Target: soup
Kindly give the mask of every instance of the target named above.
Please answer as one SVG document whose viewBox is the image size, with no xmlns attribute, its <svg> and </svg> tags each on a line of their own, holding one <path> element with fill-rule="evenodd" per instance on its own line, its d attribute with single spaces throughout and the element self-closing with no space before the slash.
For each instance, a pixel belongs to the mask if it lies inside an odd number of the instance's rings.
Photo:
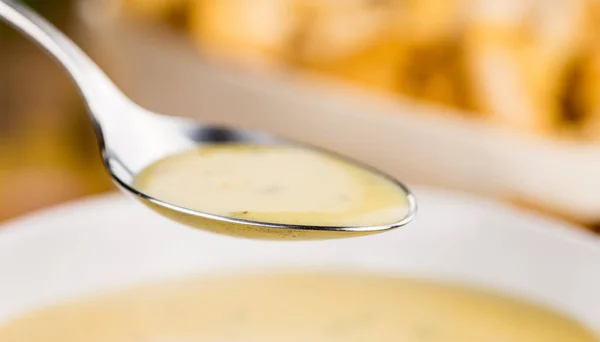
<svg viewBox="0 0 600 342">
<path fill-rule="evenodd" d="M 245 275 L 207 279 L 190 279 L 171 283 L 152 285 L 103 296 L 99 298 L 72 302 L 26 315 L 0 327 L 0 342 L 181 342 L 212 341 L 331 342 L 335 341 L 424 342 L 599 342 L 593 333 L 571 319 L 540 307 L 504 296 L 463 287 L 413 279 L 343 274 L 291 274 Z"/>
<path fill-rule="evenodd" d="M 134 186 L 149 195 L 173 205 L 202 212 L 241 219 L 271 223 L 318 226 L 376 226 L 393 224 L 405 218 L 409 210 L 407 195 L 395 182 L 370 170 L 326 154 L 298 147 L 237 144 L 214 144 L 161 160 L 143 170 L 135 179 Z"/>
</svg>

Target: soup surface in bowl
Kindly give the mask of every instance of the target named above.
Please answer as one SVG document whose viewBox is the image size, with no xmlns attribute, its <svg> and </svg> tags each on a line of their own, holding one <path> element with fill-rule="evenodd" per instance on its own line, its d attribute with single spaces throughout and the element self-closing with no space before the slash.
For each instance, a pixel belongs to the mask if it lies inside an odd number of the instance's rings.
<svg viewBox="0 0 600 342">
<path fill-rule="evenodd" d="M 453 341 L 468 342 L 595 342 L 600 341 L 591 332 L 575 321 L 555 312 L 505 296 L 464 287 L 408 278 L 344 273 L 284 273 L 190 279 L 135 288 L 91 299 L 76 301 L 34 312 L 9 322 L 0 328 L 0 342 L 164 342 L 223 341 L 318 341 L 441 342 Z"/>
</svg>

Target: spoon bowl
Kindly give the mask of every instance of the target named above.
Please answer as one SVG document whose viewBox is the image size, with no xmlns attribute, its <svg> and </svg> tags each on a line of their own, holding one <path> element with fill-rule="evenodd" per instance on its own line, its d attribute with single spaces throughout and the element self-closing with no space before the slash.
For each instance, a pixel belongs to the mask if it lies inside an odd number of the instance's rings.
<svg viewBox="0 0 600 342">
<path fill-rule="evenodd" d="M 412 221 L 416 212 L 416 200 L 408 188 L 393 178 L 355 160 L 343 159 L 387 178 L 396 184 L 406 195 L 409 208 L 405 217 L 401 220 L 387 225 L 369 226 L 317 226 L 297 225 L 254 221 L 212 214 L 190 209 L 170 203 L 149 195 L 137 188 L 134 183 L 136 176 L 146 167 L 163 158 L 191 150 L 203 145 L 242 143 L 257 145 L 273 145 L 308 146 L 273 136 L 248 130 L 211 125 L 203 125 L 193 120 L 176 117 L 157 116 L 154 112 L 144 114 L 157 122 L 149 121 L 144 133 L 149 131 L 151 123 L 157 126 L 156 139 L 148 139 L 147 144 L 153 147 L 146 153 L 138 153 L 133 142 L 114 149 L 107 143 L 103 151 L 103 159 L 107 169 L 115 182 L 125 193 L 131 194 L 134 198 L 154 211 L 170 219 L 188 226 L 216 233 L 233 236 L 250 238 L 280 240 L 309 240 L 351 237 L 374 234 L 400 227 Z M 339 158 L 342 156 L 314 147 L 309 148 Z M 135 144 L 145 140 L 135 140 Z"/>
<path fill-rule="evenodd" d="M 373 234 L 402 226 L 413 220 L 416 212 L 416 200 L 406 187 L 395 179 L 359 162 L 313 147 L 309 148 L 344 160 L 388 179 L 406 196 L 408 207 L 404 216 L 395 222 L 372 226 L 325 226 L 284 224 L 254 221 L 212 214 L 182 207 L 151 196 L 136 187 L 134 181 L 139 173 L 150 165 L 164 158 L 195 149 L 203 145 L 242 143 L 246 144 L 299 146 L 299 144 L 262 133 L 235 128 L 206 125 L 189 119 L 158 114 L 144 109 L 125 96 L 85 53 L 63 34 L 44 19 L 25 6 L 11 0 L 0 0 L 0 17 L 38 44 L 64 67 L 80 91 L 92 120 L 105 166 L 116 184 L 123 190 L 161 215 L 189 226 L 227 235 L 266 239 L 319 239 L 348 237 Z"/>
</svg>

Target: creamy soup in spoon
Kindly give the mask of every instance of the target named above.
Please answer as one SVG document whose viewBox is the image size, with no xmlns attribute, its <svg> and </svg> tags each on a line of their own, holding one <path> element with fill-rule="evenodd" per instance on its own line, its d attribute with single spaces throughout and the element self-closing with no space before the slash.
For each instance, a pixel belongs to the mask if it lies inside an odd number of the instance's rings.
<svg viewBox="0 0 600 342">
<path fill-rule="evenodd" d="M 190 279 L 174 283 L 146 286 L 87 300 L 76 301 L 29 314 L 0 327 L 0 342 L 253 342 L 351 342 L 355 341 L 400 342 L 599 342 L 592 332 L 568 317 L 519 300 L 483 291 L 425 281 L 377 276 L 314 274 L 251 275 L 214 279 Z"/>
<path fill-rule="evenodd" d="M 197 150 L 166 158 L 148 167 L 135 178 L 134 186 L 149 195 L 173 205 L 207 213 L 261 222 L 317 226 L 376 226 L 392 224 L 405 218 L 409 210 L 407 195 L 394 181 L 364 168 L 326 154 L 298 147 L 237 144 L 205 145 Z"/>
</svg>

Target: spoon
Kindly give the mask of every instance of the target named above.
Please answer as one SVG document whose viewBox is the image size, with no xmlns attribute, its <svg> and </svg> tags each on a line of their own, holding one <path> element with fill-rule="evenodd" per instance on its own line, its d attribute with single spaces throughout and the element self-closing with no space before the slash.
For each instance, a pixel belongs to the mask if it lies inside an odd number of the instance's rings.
<svg viewBox="0 0 600 342">
<path fill-rule="evenodd" d="M 337 238 L 372 234 L 400 227 L 412 221 L 416 211 L 416 203 L 414 197 L 404 185 L 379 171 L 345 158 L 349 162 L 390 179 L 407 196 L 408 210 L 400 220 L 389 224 L 373 226 L 311 226 L 260 222 L 216 215 L 180 207 L 149 195 L 134 186 L 134 178 L 147 166 L 163 158 L 190 150 L 203 144 L 242 143 L 280 145 L 299 145 L 294 143 L 265 134 L 246 130 L 202 124 L 188 119 L 157 114 L 144 109 L 127 98 L 80 48 L 56 28 L 29 8 L 12 0 L 0 0 L 0 17 L 38 44 L 64 67 L 81 93 L 94 127 L 102 158 L 106 168 L 119 188 L 162 215 L 184 224 L 205 230 L 229 235 L 268 239 L 314 239 Z M 318 150 L 323 153 L 334 154 Z"/>
</svg>

